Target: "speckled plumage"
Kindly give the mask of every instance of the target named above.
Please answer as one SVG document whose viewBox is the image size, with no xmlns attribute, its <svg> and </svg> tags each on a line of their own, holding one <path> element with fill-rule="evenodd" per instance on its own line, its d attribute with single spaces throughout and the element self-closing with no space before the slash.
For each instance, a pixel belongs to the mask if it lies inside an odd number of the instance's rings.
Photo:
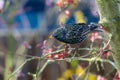
<svg viewBox="0 0 120 80">
<path fill-rule="evenodd" d="M 88 25 L 84 23 L 76 23 L 78 24 L 73 23 L 75 24 L 70 24 L 63 27 L 64 28 L 59 28 L 54 31 L 53 33 L 53 37 L 62 42 L 72 44 L 80 43 L 85 40 L 88 34 L 96 29 L 98 26 L 97 24 L 92 24 Z"/>
</svg>

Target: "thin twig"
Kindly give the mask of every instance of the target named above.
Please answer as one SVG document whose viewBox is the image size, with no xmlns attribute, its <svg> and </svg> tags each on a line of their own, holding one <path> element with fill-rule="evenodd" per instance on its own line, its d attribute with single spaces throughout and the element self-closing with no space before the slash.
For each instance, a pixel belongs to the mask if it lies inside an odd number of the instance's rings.
<svg viewBox="0 0 120 80">
<path fill-rule="evenodd" d="M 35 57 L 32 58 L 26 59 L 16 70 L 12 73 L 8 80 L 11 80 L 11 77 L 16 73 L 28 62 L 34 59 L 39 59 Z"/>
</svg>

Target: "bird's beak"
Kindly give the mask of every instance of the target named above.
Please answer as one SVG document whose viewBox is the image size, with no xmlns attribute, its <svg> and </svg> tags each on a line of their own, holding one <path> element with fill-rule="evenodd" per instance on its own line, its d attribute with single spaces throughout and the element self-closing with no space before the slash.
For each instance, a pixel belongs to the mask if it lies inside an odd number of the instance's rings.
<svg viewBox="0 0 120 80">
<path fill-rule="evenodd" d="M 99 27 L 94 30 L 92 31 L 95 32 L 103 32 L 103 29 Z"/>
</svg>

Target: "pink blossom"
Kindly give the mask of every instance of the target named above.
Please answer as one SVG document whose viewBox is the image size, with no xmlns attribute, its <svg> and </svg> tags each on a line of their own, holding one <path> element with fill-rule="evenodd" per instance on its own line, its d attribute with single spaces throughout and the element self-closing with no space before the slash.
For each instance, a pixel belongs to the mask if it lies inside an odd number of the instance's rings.
<svg viewBox="0 0 120 80">
<path fill-rule="evenodd" d="M 0 0 L 0 10 L 3 9 L 4 3 L 4 1 L 2 0 Z"/>
<path fill-rule="evenodd" d="M 41 47 L 43 45 L 40 43 L 36 45 L 36 48 Z"/>
<path fill-rule="evenodd" d="M 69 10 L 65 10 L 64 14 L 65 14 L 66 17 L 69 17 L 70 15 L 70 11 Z"/>
<path fill-rule="evenodd" d="M 90 40 L 93 42 L 98 38 L 98 34 L 99 33 L 95 32 L 91 34 Z"/>
<path fill-rule="evenodd" d="M 26 41 L 24 41 L 23 44 L 25 48 L 30 49 L 32 48 L 30 44 Z"/>
<path fill-rule="evenodd" d="M 115 80 L 120 80 L 120 73 L 117 72 L 114 78 L 112 79 Z M 119 70 L 119 72 L 120 72 L 120 71 Z"/>
<path fill-rule="evenodd" d="M 46 53 L 50 53 L 54 50 L 51 48 L 47 49 L 43 49 L 42 53 L 43 51 L 43 55 L 48 54 Z"/>
<path fill-rule="evenodd" d="M 97 80 L 108 80 L 102 76 L 98 75 L 100 76 L 97 76 Z"/>
</svg>

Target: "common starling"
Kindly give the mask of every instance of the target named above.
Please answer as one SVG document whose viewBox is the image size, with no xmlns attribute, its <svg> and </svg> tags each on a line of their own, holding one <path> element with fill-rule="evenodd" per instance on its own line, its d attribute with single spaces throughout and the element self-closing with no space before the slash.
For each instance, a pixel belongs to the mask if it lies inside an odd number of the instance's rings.
<svg viewBox="0 0 120 80">
<path fill-rule="evenodd" d="M 90 25 L 83 23 L 76 23 L 78 24 L 74 23 L 73 24 L 69 24 L 61 28 L 58 28 L 54 31 L 52 36 L 56 39 L 60 41 L 65 43 L 72 44 L 80 43 L 85 40 L 87 36 L 90 32 L 95 31 L 96 28 L 98 28 L 98 24 L 92 23 Z"/>
</svg>

